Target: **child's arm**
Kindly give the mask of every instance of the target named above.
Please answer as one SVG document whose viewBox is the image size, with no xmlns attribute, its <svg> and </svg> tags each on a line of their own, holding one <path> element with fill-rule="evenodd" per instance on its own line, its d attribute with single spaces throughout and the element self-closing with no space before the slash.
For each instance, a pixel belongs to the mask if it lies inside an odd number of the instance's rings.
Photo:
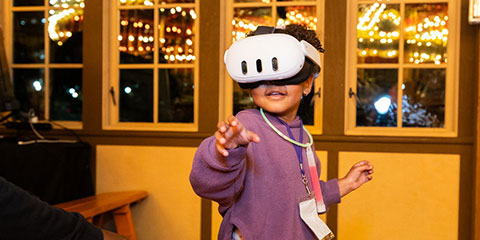
<svg viewBox="0 0 480 240">
<path fill-rule="evenodd" d="M 220 121 L 217 125 L 218 129 L 214 135 L 216 139 L 216 148 L 219 153 L 226 157 L 229 155 L 227 149 L 233 149 L 239 147 L 237 146 L 245 145 L 251 142 L 259 142 L 260 140 L 259 136 L 255 133 L 248 130 L 239 122 L 235 116 L 229 116 L 226 122 Z"/>
<path fill-rule="evenodd" d="M 218 129 L 214 135 L 202 141 L 194 157 L 192 168 L 190 175 L 190 181 L 193 189 L 199 196 L 213 200 L 218 202 L 224 210 L 234 201 L 236 195 L 240 193 L 243 189 L 244 178 L 246 173 L 245 169 L 246 167 L 247 148 L 242 146 L 246 145 L 250 142 L 256 142 L 260 141 L 258 135 L 246 129 L 240 122 L 249 120 L 240 114 L 238 119 L 232 116 L 228 118 L 226 122 L 218 122 Z"/>
<path fill-rule="evenodd" d="M 341 198 L 346 195 L 372 179 L 373 170 L 373 166 L 370 162 L 366 161 L 360 161 L 352 166 L 350 170 L 344 178 L 338 180 L 339 190 Z"/>
</svg>

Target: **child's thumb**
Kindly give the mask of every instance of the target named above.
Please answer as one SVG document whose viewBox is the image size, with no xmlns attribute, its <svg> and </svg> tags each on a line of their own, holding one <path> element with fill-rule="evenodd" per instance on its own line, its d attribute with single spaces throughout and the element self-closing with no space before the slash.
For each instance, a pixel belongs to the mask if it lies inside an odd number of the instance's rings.
<svg viewBox="0 0 480 240">
<path fill-rule="evenodd" d="M 255 133 L 251 131 L 247 130 L 247 138 L 249 142 L 260 142 L 260 140 L 259 136 Z"/>
</svg>

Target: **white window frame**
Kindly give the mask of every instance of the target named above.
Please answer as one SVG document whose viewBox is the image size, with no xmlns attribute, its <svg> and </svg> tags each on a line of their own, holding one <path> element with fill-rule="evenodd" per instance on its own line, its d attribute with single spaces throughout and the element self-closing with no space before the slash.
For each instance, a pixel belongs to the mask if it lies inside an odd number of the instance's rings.
<svg viewBox="0 0 480 240">
<path fill-rule="evenodd" d="M 223 0 L 221 4 L 221 17 L 222 21 L 221 32 L 220 56 L 219 91 L 219 121 L 225 120 L 229 116 L 233 114 L 233 96 L 234 82 L 229 76 L 224 65 L 223 56 L 225 52 L 232 43 L 232 34 L 233 27 L 231 23 L 233 19 L 234 8 L 241 7 L 268 7 L 272 8 L 272 18 L 274 22 L 276 18 L 276 8 L 284 6 L 316 6 L 317 26 L 317 35 L 324 47 L 324 12 L 325 4 L 324 0 L 300 1 L 290 1 L 280 2 L 277 0 L 269 0 L 270 3 L 255 2 L 251 3 L 234 3 L 234 0 L 226 0 L 224 4 Z M 307 129 L 313 134 L 318 135 L 322 134 L 323 118 L 323 89 L 324 73 L 325 69 L 323 64 L 320 74 L 315 80 L 315 88 L 311 91 L 319 92 L 321 97 L 315 96 L 314 125 L 306 125 Z M 322 64 L 324 61 L 324 54 L 320 54 Z"/>
<path fill-rule="evenodd" d="M 345 114 L 345 135 L 396 136 L 440 137 L 456 137 L 458 134 L 458 78 L 460 42 L 460 32 L 461 4 L 454 0 L 424 0 L 420 2 L 416 0 L 390 0 L 385 4 L 400 4 L 400 9 L 402 20 L 400 27 L 401 31 L 399 42 L 400 55 L 398 63 L 390 64 L 357 64 L 357 31 L 356 27 L 358 20 L 357 14 L 358 10 L 358 4 L 366 4 L 378 2 L 374 0 L 348 0 L 347 4 L 346 57 Z M 356 126 L 356 102 L 355 97 L 349 98 L 349 91 L 350 88 L 356 92 L 357 86 L 357 68 L 372 68 L 379 69 L 389 68 L 398 69 L 398 89 L 401 89 L 401 85 L 403 81 L 403 73 L 404 67 L 409 67 L 417 69 L 428 68 L 439 68 L 446 69 L 445 98 L 445 120 L 443 128 L 402 128 L 402 115 L 397 115 L 398 121 L 397 127 L 360 127 Z M 448 3 L 448 41 L 447 50 L 448 62 L 440 65 L 430 64 L 416 64 L 404 63 L 403 57 L 403 25 L 405 4 L 417 4 L 420 3 Z M 399 104 L 397 113 L 402 113 L 402 106 Z M 398 91 L 398 99 L 402 99 L 402 91 Z"/>
<path fill-rule="evenodd" d="M 103 24 L 104 28 L 102 37 L 103 41 L 103 87 L 102 92 L 103 106 L 102 129 L 107 130 L 128 130 L 149 131 L 194 132 L 198 131 L 199 87 L 199 64 L 200 58 L 199 54 L 200 24 L 199 0 L 197 0 L 193 3 L 179 3 L 159 4 L 160 0 L 155 0 L 153 6 L 146 6 L 142 5 L 132 6 L 119 6 L 119 0 L 108 0 L 103 2 Z M 154 63 L 146 64 L 119 64 L 119 42 L 117 38 L 119 30 L 119 10 L 152 9 L 154 13 L 154 21 L 155 25 L 154 32 L 154 48 L 158 49 L 158 30 L 156 26 L 159 16 L 158 10 L 161 8 L 174 8 L 178 6 L 185 8 L 193 8 L 197 14 L 195 25 L 194 54 L 196 57 L 195 63 L 178 63 L 172 64 L 158 63 L 158 51 L 154 51 Z M 191 68 L 194 72 L 194 119 L 193 123 L 158 122 L 158 69 L 172 69 L 174 68 Z M 118 73 L 120 69 L 153 69 L 153 92 L 153 123 L 128 122 L 119 122 L 119 75 Z M 115 90 L 115 105 L 109 92 L 112 86 Z"/>
<path fill-rule="evenodd" d="M 57 8 L 49 5 L 49 1 L 45 0 L 43 6 L 23 6 L 13 7 L 13 0 L 8 0 L 3 2 L 3 12 L 4 16 L 3 21 L 3 29 L 5 38 L 4 41 L 8 64 L 10 72 L 10 77 L 13 82 L 13 69 L 44 69 L 44 105 L 45 119 L 39 122 L 54 122 L 59 124 L 62 126 L 71 129 L 80 130 L 84 127 L 82 121 L 62 121 L 56 120 L 54 121 L 50 120 L 50 70 L 55 69 L 83 69 L 83 63 L 50 63 L 50 50 L 49 46 L 50 42 L 48 31 L 48 24 L 49 10 L 63 9 L 65 8 Z M 45 61 L 44 63 L 21 63 L 17 64 L 13 63 L 13 11 L 17 12 L 38 11 L 44 11 L 46 22 L 44 25 L 44 39 Z M 61 128 L 58 126 L 53 124 L 52 128 Z M 82 120 L 84 115 L 82 111 Z M 83 83 L 82 85 L 82 92 L 83 90 Z"/>
</svg>

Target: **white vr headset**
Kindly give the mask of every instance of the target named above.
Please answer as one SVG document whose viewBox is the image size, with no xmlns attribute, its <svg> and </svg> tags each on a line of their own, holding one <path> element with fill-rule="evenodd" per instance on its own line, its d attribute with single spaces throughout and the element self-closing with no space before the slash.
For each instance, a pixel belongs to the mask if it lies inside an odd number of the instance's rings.
<svg viewBox="0 0 480 240">
<path fill-rule="evenodd" d="M 309 43 L 303 40 L 299 41 L 294 37 L 290 35 L 281 33 L 269 33 L 252 36 L 240 40 L 232 44 L 229 49 L 225 52 L 224 59 L 228 73 L 243 88 L 250 88 L 258 86 L 260 84 L 253 84 L 262 81 L 276 81 L 272 84 L 286 85 L 284 84 L 297 84 L 306 80 L 311 74 L 319 71 L 321 64 L 319 51 Z"/>
</svg>

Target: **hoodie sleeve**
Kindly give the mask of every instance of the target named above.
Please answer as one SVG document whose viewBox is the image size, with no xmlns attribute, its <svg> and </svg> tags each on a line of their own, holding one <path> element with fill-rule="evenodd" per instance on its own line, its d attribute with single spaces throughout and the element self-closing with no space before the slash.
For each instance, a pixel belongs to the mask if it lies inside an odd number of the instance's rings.
<svg viewBox="0 0 480 240">
<path fill-rule="evenodd" d="M 190 181 L 194 191 L 200 196 L 218 202 L 222 209 L 228 209 L 233 203 L 236 198 L 243 190 L 244 182 L 247 172 L 247 148 L 252 145 L 240 146 L 234 149 L 226 150 L 230 153 L 226 158 L 216 150 L 216 138 L 212 136 L 203 141 L 198 148 L 193 160 L 192 169 L 190 175 Z M 241 111 L 235 116 L 248 130 L 255 131 L 255 115 L 250 111 Z"/>
<path fill-rule="evenodd" d="M 65 211 L 54 207 L 32 195 L 20 188 L 0 177 L 0 227 L 1 239 L 60 239 L 83 240 L 101 240 L 103 237 L 101 230 L 97 228 L 85 220 L 82 215 Z"/>
<path fill-rule="evenodd" d="M 245 169 L 246 147 L 239 147 L 234 149 L 228 150 L 229 154 L 227 158 L 216 151 L 216 140 L 214 136 L 211 136 L 203 141 L 200 145 L 194 157 L 192 169 L 190 176 L 190 181 L 193 189 L 199 196 L 216 201 L 221 205 L 226 206 L 230 206 L 232 203 L 235 196 L 240 193 L 243 188 L 243 182 L 245 175 Z"/>
<path fill-rule="evenodd" d="M 341 202 L 341 198 L 339 192 L 339 188 L 337 179 L 332 179 L 326 182 L 322 181 L 320 181 L 320 183 L 324 200 L 326 206 L 328 207 L 333 204 L 337 204 Z"/>
</svg>

